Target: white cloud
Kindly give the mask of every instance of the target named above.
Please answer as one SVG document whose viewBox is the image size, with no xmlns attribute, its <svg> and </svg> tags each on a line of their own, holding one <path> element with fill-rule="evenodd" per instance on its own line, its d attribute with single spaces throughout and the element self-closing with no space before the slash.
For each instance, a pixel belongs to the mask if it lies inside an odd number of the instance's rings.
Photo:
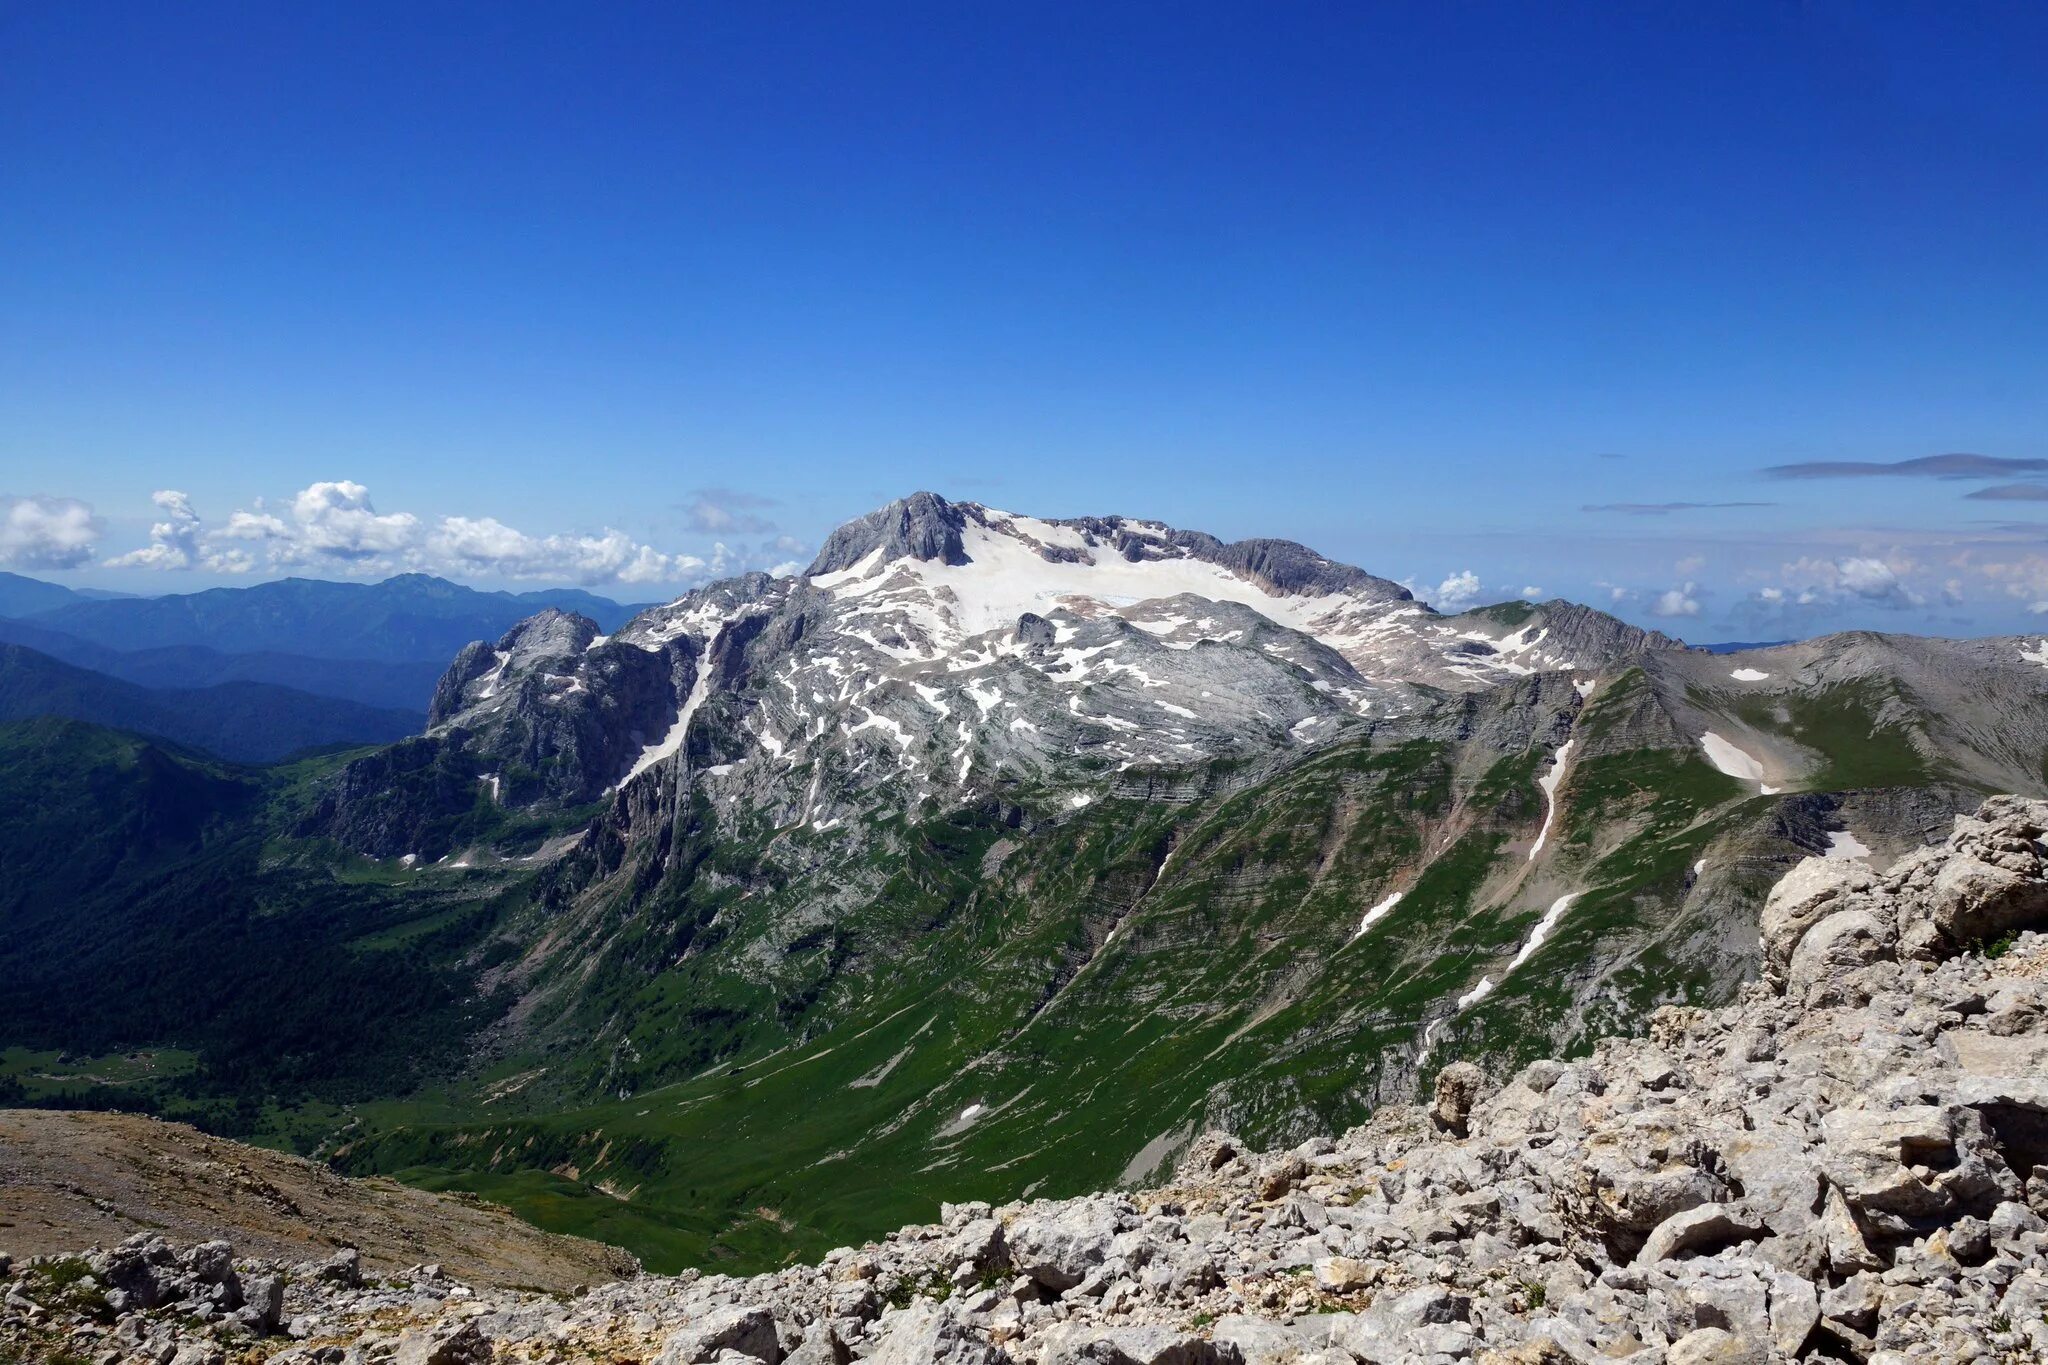
<svg viewBox="0 0 2048 1365">
<path fill-rule="evenodd" d="M 609 527 L 597 535 L 530 536 L 489 517 L 475 518 L 453 516 L 443 518 L 426 545 L 431 557 L 438 562 L 519 579 L 572 580 L 582 584 L 662 582 L 694 577 L 706 567 L 705 561 L 694 556 L 663 554 Z"/>
<path fill-rule="evenodd" d="M 1653 615 L 1666 618 L 1697 617 L 1701 612 L 1701 604 L 1695 596 L 1697 585 L 1691 581 L 1682 586 L 1666 590 L 1656 598 L 1650 609 Z"/>
<path fill-rule="evenodd" d="M 2030 602 L 2029 611 L 2037 610 L 2038 604 L 2048 598 L 2048 556 L 2025 554 L 2016 558 L 1972 564 L 1967 567 L 2009 597 Z"/>
<path fill-rule="evenodd" d="M 1924 597 L 1905 582 L 1902 575 L 1915 567 L 1911 560 L 1902 558 L 1892 561 L 1868 555 L 1826 559 L 1807 556 L 1781 566 L 1782 586 L 1765 587 L 1755 595 L 1760 602 L 1801 606 L 1826 606 L 1858 601 L 1902 609 L 1924 605 Z"/>
<path fill-rule="evenodd" d="M 1520 595 L 1526 599 L 1533 600 L 1541 599 L 1543 592 L 1542 588 L 1531 585 L 1522 587 Z"/>
<path fill-rule="evenodd" d="M 422 534 L 421 519 L 409 513 L 377 514 L 364 485 L 347 480 L 315 482 L 296 495 L 291 506 L 298 526 L 291 543 L 309 557 L 348 561 L 398 557 L 416 549 Z"/>
<path fill-rule="evenodd" d="M 1906 604 L 1916 604 L 1917 600 L 1904 586 L 1893 569 L 1882 560 L 1874 558 L 1847 558 L 1837 565 L 1842 588 L 1856 596 L 1870 600 L 1897 600 Z"/>
<path fill-rule="evenodd" d="M 184 492 L 161 489 L 151 496 L 162 517 L 150 528 L 150 543 L 106 561 L 108 567 L 163 570 L 196 569 L 228 574 L 250 572 L 262 562 L 272 569 L 299 567 L 351 574 L 383 574 L 411 570 L 467 576 L 574 583 L 594 587 L 610 584 L 696 583 L 757 567 L 802 549 L 801 543 L 781 535 L 752 550 L 735 551 L 719 541 L 704 555 L 662 551 L 610 526 L 588 533 L 534 535 L 489 516 L 452 515 L 427 518 L 408 512 L 380 513 L 364 485 L 346 480 L 314 482 L 290 498 L 288 516 L 266 509 L 261 499 L 209 528 Z M 90 509 L 78 503 L 79 514 L 90 519 Z"/>
<path fill-rule="evenodd" d="M 151 544 L 105 561 L 108 567 L 139 567 L 155 569 L 188 569 L 194 561 L 202 521 L 184 492 L 173 490 L 159 490 L 151 494 L 151 501 L 166 517 L 150 527 Z"/>
<path fill-rule="evenodd" d="M 212 538 L 258 541 L 289 538 L 291 529 L 281 518 L 263 511 L 251 512 L 238 509 L 231 514 L 226 524 L 211 533 Z"/>
<path fill-rule="evenodd" d="M 697 489 L 683 507 L 686 525 L 694 532 L 713 535 L 752 534 L 769 535 L 779 530 L 774 522 L 756 514 L 758 510 L 775 505 L 773 499 L 726 488 Z"/>
<path fill-rule="evenodd" d="M 1447 575 L 1429 596 L 1429 603 L 1442 611 L 1455 612 L 1471 606 L 1479 596 L 1482 587 L 1480 579 L 1471 570 L 1467 569 Z"/>
<path fill-rule="evenodd" d="M 244 574 L 255 567 L 255 558 L 245 550 L 234 548 L 218 549 L 208 543 L 221 535 L 218 531 L 202 537 L 203 521 L 186 493 L 175 490 L 156 490 L 150 498 L 165 517 L 150 527 L 151 544 L 106 560 L 105 567 L 162 570 L 184 570 L 196 567 L 223 574 Z"/>
<path fill-rule="evenodd" d="M 192 563 L 173 546 L 157 542 L 103 561 L 105 568 L 139 568 L 155 570 L 188 569 Z"/>
<path fill-rule="evenodd" d="M 237 575 L 251 572 L 256 566 L 256 559 L 250 552 L 237 548 L 207 547 L 201 565 L 212 572 Z"/>
<path fill-rule="evenodd" d="M 90 560 L 104 529 L 90 504 L 71 498 L 0 495 L 0 563 L 22 568 L 53 570 L 75 568 Z"/>
</svg>

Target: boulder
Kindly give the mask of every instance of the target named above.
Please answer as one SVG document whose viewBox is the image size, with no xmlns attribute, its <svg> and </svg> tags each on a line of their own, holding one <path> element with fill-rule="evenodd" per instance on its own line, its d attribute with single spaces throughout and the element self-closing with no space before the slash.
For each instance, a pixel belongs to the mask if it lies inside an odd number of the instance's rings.
<svg viewBox="0 0 2048 1365">
<path fill-rule="evenodd" d="M 1459 1061 L 1445 1067 L 1436 1075 L 1430 1114 L 1432 1119 L 1439 1127 L 1455 1136 L 1466 1136 L 1468 1119 L 1479 1098 L 1484 1081 L 1483 1072 L 1472 1062 Z"/>
<path fill-rule="evenodd" d="M 1206 1339 L 1191 1331 L 1159 1325 L 1143 1325 L 1111 1327 L 1064 1324 L 1047 1335 L 1040 1357 L 1040 1365 L 1257 1365 L 1242 1355 L 1235 1344 L 1223 1338 L 1220 1324 L 1216 1340 Z"/>
<path fill-rule="evenodd" d="M 236 1316 L 258 1334 L 267 1335 L 277 1331 L 281 1322 L 285 1288 L 283 1278 L 276 1274 L 264 1274 L 251 1277 L 243 1286 L 245 1304 Z"/>
<path fill-rule="evenodd" d="M 723 1351 L 730 1350 L 775 1365 L 781 1354 L 772 1310 L 759 1304 L 718 1309 L 672 1334 L 665 1343 L 656 1365 L 703 1365 L 714 1360 Z"/>
<path fill-rule="evenodd" d="M 362 1283 L 360 1251 L 353 1247 L 342 1247 L 315 1268 L 315 1277 L 320 1281 L 346 1288 L 359 1287 Z"/>
<path fill-rule="evenodd" d="M 1107 1258 L 1111 1242 L 1120 1229 L 1119 1212 L 1103 1199 L 1079 1199 L 1040 1207 L 1013 1220 L 1003 1231 L 1010 1263 L 1017 1271 L 1057 1294 L 1077 1285 Z"/>
<path fill-rule="evenodd" d="M 485 1338 L 474 1318 L 454 1324 L 438 1323 L 429 1327 L 408 1329 L 400 1335 L 392 1365 L 488 1365 L 494 1354 L 491 1342 Z"/>
<path fill-rule="evenodd" d="M 1316 1259 L 1313 1264 L 1313 1272 L 1318 1286 L 1328 1292 L 1342 1294 L 1355 1292 L 1371 1287 L 1379 1278 L 1382 1270 L 1378 1265 L 1346 1256 L 1331 1256 Z"/>
<path fill-rule="evenodd" d="M 873 1350 L 863 1358 L 867 1365 L 1012 1365 L 1008 1355 L 990 1342 L 976 1335 L 944 1306 L 922 1301 L 884 1315 L 876 1325 Z"/>
<path fill-rule="evenodd" d="M 1891 955 L 1895 937 L 1889 924 L 1866 909 L 1846 909 L 1827 915 L 1805 934 L 1794 951 L 1785 973 L 1787 994 L 1812 1006 L 1851 1003 L 1855 992 L 1852 974 Z"/>
<path fill-rule="evenodd" d="M 1808 858 L 1795 865 L 1769 892 L 1760 915 L 1759 930 L 1763 953 L 1763 969 L 1767 980 L 1782 984 L 1795 949 L 1814 925 L 1875 885 L 1875 877 L 1868 866 L 1854 861 Z"/>
<path fill-rule="evenodd" d="M 1771 1347 L 1778 1356 L 1789 1359 L 1796 1357 L 1818 1323 L 1820 1316 L 1819 1294 L 1814 1281 L 1806 1275 L 1780 1272 L 1771 1277 L 1769 1289 L 1768 1327 Z"/>
<path fill-rule="evenodd" d="M 1688 1333 L 1673 1343 L 1666 1357 L 1667 1365 L 1769 1365 L 1767 1348 L 1753 1338 L 1716 1327 L 1706 1327 Z"/>
<path fill-rule="evenodd" d="M 1756 1239 L 1765 1233 L 1762 1226 L 1742 1216 L 1730 1205 L 1713 1204 L 1699 1206 L 1671 1215 L 1652 1230 L 1637 1257 L 1637 1264 L 1647 1264 L 1693 1254 L 1708 1253 L 1738 1242 Z"/>
</svg>

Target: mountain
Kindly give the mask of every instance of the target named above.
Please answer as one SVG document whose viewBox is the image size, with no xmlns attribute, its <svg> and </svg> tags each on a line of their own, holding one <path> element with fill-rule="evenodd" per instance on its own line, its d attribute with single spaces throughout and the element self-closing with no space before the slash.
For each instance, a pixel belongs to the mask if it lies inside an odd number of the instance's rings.
<svg viewBox="0 0 2048 1365">
<path fill-rule="evenodd" d="M 1211 1126 L 1269 1145 L 1336 1131 L 1419 1096 L 1460 1060 L 1499 1075 L 1545 1053 L 1582 1054 L 1605 1033 L 1639 1031 L 1660 1004 L 1725 1005 L 1763 968 L 1759 913 L 1770 884 L 1808 855 L 1891 860 L 1925 843 L 1989 792 L 2048 788 L 2048 671 L 2036 642 L 1852 635 L 1717 656 L 1569 602 L 1507 603 L 1447 616 L 1390 582 L 1283 540 L 1235 543 L 1121 516 L 1047 521 L 920 493 L 841 528 L 804 575 L 714 583 L 617 626 L 552 608 L 461 646 L 435 692 L 427 732 L 374 752 L 296 766 L 237 827 L 238 847 L 260 849 L 273 904 L 325 908 L 287 926 L 348 973 L 348 917 L 366 915 L 385 967 L 407 971 L 406 1014 L 445 1051 L 363 1100 L 364 1067 L 340 1039 L 291 1073 L 354 1106 L 323 1134 L 344 1166 L 497 1199 L 549 1228 L 626 1244 L 652 1267 L 765 1268 L 931 1214 L 938 1202 L 1081 1193 L 1145 1179 Z M 90 1013 L 91 979 L 44 975 L 35 990 Z M 314 1120 L 256 1112 L 237 1131 L 297 1140 Z M 143 1086 L 162 1105 L 198 1103 L 193 1081 Z M 387 1058 L 393 1028 L 380 1019 L 358 1052 Z M 235 1034 L 237 1074 L 271 1065 Z M 100 1028 L 96 1049 L 151 1036 Z M 376 886 L 374 911 L 331 908 Z"/>
<path fill-rule="evenodd" d="M 260 1123 L 281 1144 L 299 1136 L 295 1124 L 331 1127 L 340 1104 L 401 1092 L 459 1063 L 465 1042 L 503 1006 L 460 960 L 504 910 L 456 875 L 423 885 L 278 838 L 272 807 L 293 808 L 308 764 L 257 770 L 234 767 L 142 737 L 60 717 L 0 724 L 0 1088 L 12 1082 L 35 1103 L 146 1110 L 218 1130 L 250 1132 Z M 32 1074 L 38 1053 L 47 1065 L 62 1056 L 75 1080 L 46 1086 Z"/>
<path fill-rule="evenodd" d="M 413 732 L 421 719 L 417 712 L 379 709 L 266 684 L 234 682 L 193 689 L 148 689 L 71 665 L 19 645 L 0 645 L 0 722 L 43 716 L 68 717 L 163 738 L 240 762 L 268 762 L 306 749 L 337 744 L 387 743 Z"/>
<path fill-rule="evenodd" d="M 424 714 L 446 661 L 340 660 L 271 652 L 235 654 L 193 644 L 140 650 L 110 649 L 28 621 L 0 619 L 0 643 L 21 645 L 71 664 L 152 689 L 204 688 L 231 682 L 267 683 L 378 708 Z"/>
<path fill-rule="evenodd" d="M 72 602 L 34 614 L 34 623 L 107 648 L 131 651 L 198 645 L 229 653 L 278 653 L 334 660 L 443 661 L 468 641 L 482 635 L 495 636 L 535 610 L 564 603 L 604 620 L 621 621 L 632 611 L 577 589 L 521 593 L 483 592 L 424 574 L 404 574 L 373 584 L 292 578 L 240 588 L 223 588 L 151 598 Z"/>
<path fill-rule="evenodd" d="M 244 1254 L 319 1261 L 341 1246 L 357 1249 L 361 1271 L 383 1277 L 399 1275 L 424 1252 L 471 1283 L 561 1292 L 634 1274 L 632 1258 L 607 1246 L 544 1234 L 492 1205 L 419 1191 L 387 1182 L 351 1181 L 303 1158 L 238 1144 L 146 1116 L 73 1110 L 0 1109 L 0 1168 L 9 1192 L 9 1246 L 16 1259 L 74 1251 L 83 1237 L 109 1246 L 137 1233 L 195 1242 L 229 1234 Z M 216 1173 L 220 1178 L 193 1180 L 195 1169 Z"/>
<path fill-rule="evenodd" d="M 67 605 L 88 600 L 85 596 L 63 586 L 7 572 L 0 572 L 0 617 L 19 617 L 57 609 Z"/>
<path fill-rule="evenodd" d="M 1077 809 L 1139 770 L 1210 760 L 1252 762 L 1315 747 L 1377 719 L 1411 713 L 1446 692 L 1469 692 L 1545 670 L 1588 668 L 1677 643 L 1573 603 L 1506 604 L 1445 618 L 1396 585 L 1284 541 L 1220 542 L 1211 537 L 1121 518 L 1047 522 L 920 494 L 836 531 L 804 577 L 731 579 L 642 613 L 609 636 L 590 620 L 550 611 L 460 653 L 437 694 L 430 720 L 430 760 L 456 778 L 491 783 L 495 799 L 512 806 L 590 802 L 673 755 L 702 709 L 703 761 L 694 764 L 777 825 L 845 819 L 837 783 L 808 781 L 813 771 L 865 772 L 861 803 L 885 786 L 904 810 L 1018 782 L 1065 786 Z M 341 794 L 334 827 L 344 840 L 379 855 L 445 850 L 415 843 L 436 811 L 394 812 L 381 795 L 367 814 Z"/>
<path fill-rule="evenodd" d="M 0 1352 L 24 1358 L 199 1360 L 294 1339 L 273 1360 L 395 1351 L 403 1362 L 557 1359 L 805 1365 L 851 1360 L 960 1365 L 1284 1365 L 1665 1361 L 1675 1365 L 2048 1359 L 2048 1223 L 2042 1222 L 2048 937 L 2034 930 L 2048 910 L 2048 804 L 1998 797 L 1881 873 L 1862 860 L 1805 859 L 1769 892 L 1762 915 L 1766 972 L 1732 1006 L 1655 1010 L 1644 1036 L 1605 1038 L 1589 1051 L 1488 1074 L 1469 1062 L 1443 1067 L 1423 1104 L 1387 1104 L 1362 1124 L 1263 1152 L 1223 1130 L 1193 1136 L 1176 1167 L 1075 1198 L 948 1203 L 929 1222 L 749 1276 L 634 1276 L 564 1294 L 534 1270 L 612 1269 L 587 1246 L 522 1244 L 479 1209 L 338 1178 L 284 1157 L 185 1135 L 228 1180 L 192 1181 L 155 1150 L 176 1132 L 130 1120 L 117 1143 L 95 1124 L 76 1163 L 0 1146 L 13 1215 L 47 1257 L 1 1274 Z M 164 1166 L 168 1211 L 118 1247 L 96 1237 Z M 306 1222 L 361 1239 L 365 1254 L 308 1244 Z M 0 1133 L 79 1127 L 0 1113 Z M 33 1222 L 52 1203 L 74 1221 L 43 1233 Z M 507 1286 L 508 1243 L 526 1281 Z"/>
</svg>

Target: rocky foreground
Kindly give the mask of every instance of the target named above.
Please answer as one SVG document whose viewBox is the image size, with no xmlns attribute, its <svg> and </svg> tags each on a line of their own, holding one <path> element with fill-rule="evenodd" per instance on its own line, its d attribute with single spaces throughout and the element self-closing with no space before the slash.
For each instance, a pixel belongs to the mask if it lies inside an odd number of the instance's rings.
<svg viewBox="0 0 2048 1365">
<path fill-rule="evenodd" d="M 1938 847 L 1912 853 L 1881 875 L 1859 862 L 1809 860 L 1777 886 L 1762 916 L 1766 977 L 1729 1009 L 1664 1008 L 1641 1039 L 1610 1039 L 1581 1061 L 1539 1061 L 1497 1087 L 1464 1062 L 1443 1070 L 1430 1109 L 1389 1109 L 1340 1138 L 1257 1155 L 1214 1133 L 1195 1143 L 1170 1187 L 1052 1202 L 947 1206 L 940 1222 L 765 1277 L 637 1277 L 568 1296 L 472 1288 L 427 1265 L 370 1281 L 353 1252 L 303 1265 L 237 1258 L 222 1241 L 180 1249 L 147 1234 L 110 1249 L 1 1267 L 0 1358 L 217 1365 L 230 1361 L 467 1365 L 487 1361 L 927 1363 L 961 1365 L 1508 1362 L 2048 1361 L 2048 938 L 2025 928 L 2048 921 L 2048 804 L 1995 797 Z"/>
</svg>

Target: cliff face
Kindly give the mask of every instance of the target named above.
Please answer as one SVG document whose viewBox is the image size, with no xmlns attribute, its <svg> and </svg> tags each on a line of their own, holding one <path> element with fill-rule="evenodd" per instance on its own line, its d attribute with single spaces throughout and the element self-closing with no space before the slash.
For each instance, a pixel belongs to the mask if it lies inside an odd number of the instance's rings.
<svg viewBox="0 0 2048 1365">
<path fill-rule="evenodd" d="M 1496 1362 L 2023 1361 L 2048 1355 L 2048 938 L 2032 931 L 2048 913 L 2048 803 L 1994 797 L 1936 847 L 1906 855 L 1885 872 L 1845 859 L 1803 863 L 1772 892 L 1761 930 L 1765 977 L 1728 1008 L 1662 1008 L 1644 1038 L 1605 1041 L 1577 1062 L 1538 1061 L 1500 1079 L 1462 1062 L 1442 1070 L 1430 1108 L 1388 1108 L 1340 1137 L 1255 1156 L 1221 1133 L 1195 1139 L 1170 1185 L 1055 1202 L 947 1206 L 942 1221 L 764 1277 L 637 1277 L 567 1300 L 454 1285 L 429 1266 L 374 1288 L 352 1284 L 346 1268 L 306 1267 L 273 1292 L 274 1265 L 227 1266 L 204 1246 L 180 1257 L 145 1240 L 75 1261 L 16 1267 L 0 1318 L 0 1341 L 117 1361 L 381 1361 L 563 1360 L 976 1362 Z"/>
</svg>

